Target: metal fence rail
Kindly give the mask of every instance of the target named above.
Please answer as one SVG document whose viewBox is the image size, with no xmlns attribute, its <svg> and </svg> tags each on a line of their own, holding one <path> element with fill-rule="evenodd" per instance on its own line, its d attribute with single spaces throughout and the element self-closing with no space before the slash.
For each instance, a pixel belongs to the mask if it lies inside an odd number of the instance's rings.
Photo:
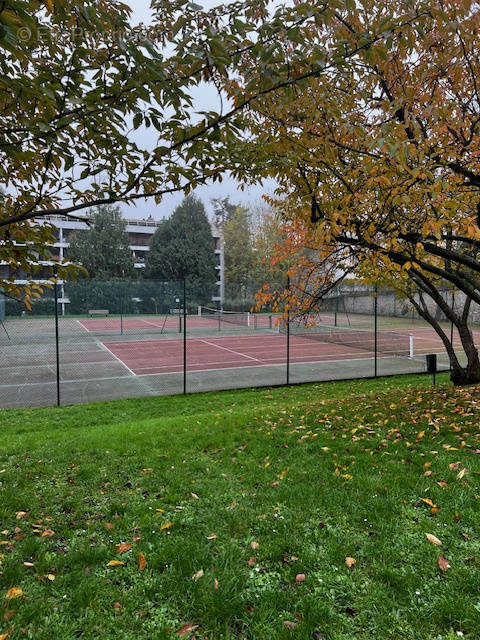
<svg viewBox="0 0 480 640">
<path fill-rule="evenodd" d="M 0 407 L 47 406 L 134 397 L 261 386 L 271 386 L 425 371 L 425 353 L 438 353 L 440 368 L 449 368 L 441 342 L 431 328 L 415 315 L 405 300 L 400 300 L 390 291 L 380 291 L 356 285 L 339 289 L 326 300 L 320 309 L 301 322 L 278 309 L 266 308 L 260 313 L 252 308 L 253 295 L 260 285 L 252 285 L 249 291 L 234 286 L 236 298 L 215 307 L 212 303 L 212 284 L 186 280 L 171 282 L 113 280 L 108 282 L 85 280 L 74 283 L 55 283 L 28 311 L 20 302 L 0 296 Z M 243 302 L 237 295 L 243 290 Z M 452 342 L 458 340 L 452 330 Z"/>
</svg>

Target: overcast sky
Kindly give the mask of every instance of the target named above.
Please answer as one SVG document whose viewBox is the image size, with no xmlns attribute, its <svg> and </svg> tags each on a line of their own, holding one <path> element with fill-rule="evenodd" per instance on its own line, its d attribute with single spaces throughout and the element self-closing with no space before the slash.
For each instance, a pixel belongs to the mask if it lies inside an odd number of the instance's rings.
<svg viewBox="0 0 480 640">
<path fill-rule="evenodd" d="M 227 176 L 225 176 L 222 182 L 198 187 L 195 192 L 197 196 L 201 198 L 210 217 L 213 211 L 211 203 L 211 198 L 224 198 L 228 196 L 232 203 L 238 203 L 247 207 L 259 202 L 263 193 L 273 193 L 275 183 L 270 180 L 265 182 L 263 186 L 258 185 L 246 187 L 243 193 L 239 188 L 238 183 Z M 122 205 L 125 217 L 140 218 L 146 218 L 150 215 L 155 218 L 161 218 L 168 217 L 183 198 L 183 194 L 166 195 L 161 204 L 157 205 L 151 200 L 139 201 L 134 205 Z M 137 24 L 141 22 L 147 25 L 151 22 L 150 0 L 126 0 L 133 10 L 132 23 Z M 217 105 L 216 96 L 207 89 L 198 92 L 198 109 L 215 109 Z M 220 3 L 213 0 L 195 0 L 197 4 L 201 4 L 206 8 L 210 8 Z"/>
</svg>

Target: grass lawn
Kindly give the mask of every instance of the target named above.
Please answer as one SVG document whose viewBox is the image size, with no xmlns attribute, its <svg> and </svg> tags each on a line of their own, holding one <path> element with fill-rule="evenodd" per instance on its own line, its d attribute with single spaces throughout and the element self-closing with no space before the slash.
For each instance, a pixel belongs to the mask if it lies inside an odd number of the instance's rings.
<svg viewBox="0 0 480 640">
<path fill-rule="evenodd" d="M 480 637 L 480 477 L 479 386 L 455 390 L 446 381 L 434 388 L 427 376 L 307 385 L 285 389 L 237 391 L 180 397 L 151 398 L 51 409 L 1 411 L 0 416 L 0 638 L 45 640 L 96 639 L 134 640 L 187 638 L 208 639 L 447 639 Z"/>
</svg>

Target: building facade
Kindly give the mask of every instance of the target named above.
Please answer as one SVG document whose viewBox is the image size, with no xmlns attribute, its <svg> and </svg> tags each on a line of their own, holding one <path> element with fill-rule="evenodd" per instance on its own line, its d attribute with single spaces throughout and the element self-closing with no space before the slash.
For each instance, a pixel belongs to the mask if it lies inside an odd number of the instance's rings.
<svg viewBox="0 0 480 640">
<path fill-rule="evenodd" d="M 140 270 L 144 268 L 146 255 L 150 248 L 150 241 L 162 221 L 155 220 L 150 216 L 146 219 L 126 219 L 126 230 L 129 236 L 131 249 L 135 262 L 135 268 Z M 74 220 L 62 215 L 56 215 L 45 218 L 57 228 L 57 234 L 56 241 L 53 246 L 58 251 L 54 251 L 55 259 L 68 259 L 68 250 L 70 243 L 70 237 L 74 233 L 88 228 L 87 224 L 79 220 Z M 212 233 L 215 243 L 215 267 L 217 278 L 215 294 L 212 298 L 212 302 L 221 304 L 224 298 L 224 255 L 222 234 L 215 225 L 211 223 Z M 61 288 L 61 297 L 60 301 L 64 313 L 69 302 L 63 293 L 63 283 L 59 283 Z M 46 279 L 52 275 L 45 269 L 45 274 L 39 273 L 34 277 L 38 280 Z M 24 285 L 27 281 L 27 274 L 18 274 L 17 282 Z M 7 265 L 0 266 L 3 270 L 8 269 Z"/>
</svg>

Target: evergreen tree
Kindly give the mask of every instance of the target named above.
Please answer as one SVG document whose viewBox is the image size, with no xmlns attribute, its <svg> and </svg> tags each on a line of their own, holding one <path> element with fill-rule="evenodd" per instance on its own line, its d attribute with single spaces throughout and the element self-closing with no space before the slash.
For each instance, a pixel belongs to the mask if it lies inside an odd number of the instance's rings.
<svg viewBox="0 0 480 640">
<path fill-rule="evenodd" d="M 95 208 L 93 214 L 90 218 L 90 229 L 78 231 L 71 236 L 67 256 L 70 261 L 80 264 L 86 268 L 90 277 L 99 280 L 108 280 L 114 278 L 126 277 L 130 278 L 134 277 L 134 259 L 129 244 L 129 238 L 126 229 L 126 221 L 122 218 L 119 206 L 101 205 Z"/>
<path fill-rule="evenodd" d="M 147 254 L 144 274 L 146 278 L 155 279 L 165 281 L 187 279 L 187 295 L 191 304 L 208 303 L 215 292 L 216 280 L 215 266 L 214 241 L 209 221 L 203 204 L 200 199 L 190 193 L 174 211 L 171 217 L 163 221 L 155 233 L 150 244 L 150 250 Z"/>
</svg>

